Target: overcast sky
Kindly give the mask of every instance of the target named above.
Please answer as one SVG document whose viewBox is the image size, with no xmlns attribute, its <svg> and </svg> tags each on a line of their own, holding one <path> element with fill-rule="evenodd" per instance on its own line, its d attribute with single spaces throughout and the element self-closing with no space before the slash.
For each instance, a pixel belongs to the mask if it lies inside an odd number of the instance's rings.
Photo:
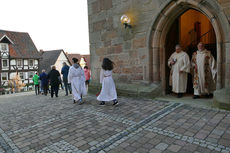
<svg viewBox="0 0 230 153">
<path fill-rule="evenodd" d="M 1 8 L 0 29 L 13 31 L 28 32 L 32 38 L 38 50 L 42 49 L 45 50 L 64 49 L 66 52 L 73 53 L 89 54 L 88 23 L 87 0 L 0 0 Z"/>
</svg>

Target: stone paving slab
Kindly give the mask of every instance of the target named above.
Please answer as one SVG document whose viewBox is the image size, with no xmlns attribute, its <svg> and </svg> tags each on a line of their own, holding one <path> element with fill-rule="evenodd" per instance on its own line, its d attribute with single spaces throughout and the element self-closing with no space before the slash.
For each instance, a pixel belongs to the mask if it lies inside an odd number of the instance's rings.
<svg viewBox="0 0 230 153">
<path fill-rule="evenodd" d="M 133 152 L 138 153 L 192 153 L 196 151 L 202 153 L 209 153 L 214 152 L 214 149 L 210 150 L 209 148 L 205 148 L 198 145 L 187 142 L 166 136 L 154 133 L 149 133 L 149 131 L 147 130 L 143 130 L 143 131 L 128 139 L 123 143 L 112 149 L 105 152 L 112 153 L 122 152 L 127 153 Z"/>
<path fill-rule="evenodd" d="M 135 121 L 139 121 L 143 119 L 152 113 L 168 105 L 167 103 L 156 103 L 154 106 L 152 101 L 144 101 L 138 104 L 138 100 L 130 100 L 126 98 L 122 98 L 122 103 L 120 103 L 120 106 L 115 108 L 111 106 L 113 103 L 108 103 L 105 105 L 110 106 L 105 109 L 98 106 L 99 102 L 95 100 L 95 97 L 87 97 L 85 104 L 77 107 L 72 105 L 71 97 L 61 97 L 52 99 L 49 97 L 31 95 L 27 96 L 26 95 L 21 97 L 17 95 L 12 96 L 11 100 L 14 104 L 7 102 L 8 98 L 5 96 L 0 98 L 0 105 L 1 103 L 0 112 L 0 124 L 1 128 L 5 131 L 16 131 L 19 129 L 25 128 L 29 126 L 34 125 L 38 123 L 45 122 L 51 118 L 58 117 L 62 115 L 69 114 L 77 110 L 86 108 L 87 109 L 94 109 L 110 115 L 114 116 L 118 115 L 127 119 Z M 26 103 L 24 100 L 26 97 Z M 129 111 L 125 111 L 128 109 Z"/>
<path fill-rule="evenodd" d="M 63 118 L 63 120 L 54 121 L 41 127 L 37 128 L 38 127 L 30 128 L 22 132 L 10 135 L 10 137 L 14 142 L 20 149 L 25 150 L 28 148 L 35 148 L 35 150 L 41 149 L 46 144 L 50 142 L 56 142 L 61 140 L 65 140 L 65 141 L 78 146 L 79 147 L 87 143 L 87 141 L 100 141 L 107 138 L 120 131 L 127 127 L 129 125 L 122 125 L 122 123 L 114 123 L 114 121 L 110 121 L 95 117 L 94 115 L 88 114 L 82 112 L 74 116 Z M 116 125 L 113 128 L 112 125 Z M 101 130 L 103 126 L 103 131 Z M 84 141 L 84 143 L 80 143 Z"/>
<path fill-rule="evenodd" d="M 124 97 L 121 99 L 121 103 L 119 103 L 119 107 L 113 108 L 115 107 L 110 107 L 106 109 L 100 108 L 99 107 L 98 111 L 102 111 L 107 114 L 114 115 L 118 115 L 121 117 L 125 117 L 125 118 L 133 121 L 138 122 L 144 119 L 150 115 L 165 107 L 169 105 L 169 103 L 165 102 L 160 102 L 149 100 L 129 98 L 124 98 Z M 95 97 L 90 97 L 89 100 L 90 101 L 95 103 L 98 104 L 98 102 L 95 102 Z M 112 102 L 109 102 L 105 104 L 108 106 L 112 106 Z M 130 111 L 127 111 L 128 110 Z"/>
<path fill-rule="evenodd" d="M 106 104 L 106 106 L 100 106 L 93 94 L 85 97 L 85 103 L 82 105 L 73 104 L 70 96 L 65 96 L 61 90 L 60 97 L 52 99 L 44 96 L 36 96 L 32 93 L 24 94 L 26 93 L 7 96 L 0 96 L 0 152 L 15 152 L 20 153 L 24 152 L 51 153 L 74 152 L 78 153 L 115 152 L 141 152 L 152 152 L 156 153 L 161 152 L 167 153 L 174 152 L 186 153 L 195 152 L 221 152 L 225 153 L 230 152 L 229 144 L 230 124 L 230 112 L 220 110 L 194 107 L 186 104 L 166 102 L 157 100 L 138 99 L 119 97 L 120 104 L 117 106 L 112 106 L 112 102 Z"/>
<path fill-rule="evenodd" d="M 221 145 L 230 146 L 230 115 L 228 111 L 221 111 L 210 109 L 206 109 L 202 108 L 192 107 L 188 105 L 184 105 L 176 110 L 152 125 L 152 126 L 163 129 L 164 130 L 169 130 L 173 132 L 187 136 L 193 137 L 199 139 L 212 142 L 213 143 L 217 143 Z"/>
</svg>

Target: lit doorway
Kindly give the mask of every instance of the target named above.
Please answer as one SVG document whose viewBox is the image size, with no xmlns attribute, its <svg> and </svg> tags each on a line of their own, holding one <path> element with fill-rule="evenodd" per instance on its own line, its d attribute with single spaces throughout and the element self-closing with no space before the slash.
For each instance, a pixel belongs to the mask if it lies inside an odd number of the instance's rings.
<svg viewBox="0 0 230 153">
<path fill-rule="evenodd" d="M 185 52 L 189 55 L 190 59 L 191 59 L 193 52 L 197 50 L 197 47 L 196 47 L 199 42 L 202 42 L 207 45 L 205 45 L 206 49 L 210 50 L 216 61 L 217 57 L 216 46 L 216 38 L 214 30 L 211 23 L 207 17 L 205 15 L 198 11 L 193 9 L 189 9 L 176 19 L 172 25 L 167 35 L 167 37 L 165 47 L 165 64 L 166 86 L 166 94 L 170 94 L 171 92 L 171 87 L 169 86 L 169 82 L 170 70 L 167 61 L 171 55 L 175 50 L 175 46 L 176 44 L 180 44 Z M 189 74 L 188 77 L 187 94 L 193 94 L 192 74 Z"/>
</svg>

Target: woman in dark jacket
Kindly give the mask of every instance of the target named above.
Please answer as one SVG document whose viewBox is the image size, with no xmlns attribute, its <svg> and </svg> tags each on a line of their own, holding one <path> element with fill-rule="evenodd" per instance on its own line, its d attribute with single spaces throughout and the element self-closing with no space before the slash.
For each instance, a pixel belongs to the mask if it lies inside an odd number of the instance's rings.
<svg viewBox="0 0 230 153">
<path fill-rule="evenodd" d="M 51 88 L 51 98 L 53 98 L 53 94 L 55 93 L 55 96 L 58 97 L 58 93 L 60 81 L 60 73 L 57 71 L 55 66 L 53 66 L 52 65 L 51 70 L 48 74 L 48 78 L 50 82 Z"/>
<path fill-rule="evenodd" d="M 41 87 L 44 92 L 45 97 L 47 95 L 48 85 L 48 76 L 46 72 L 44 71 L 46 70 L 42 70 L 42 74 L 41 72 L 39 79 L 41 80 Z"/>
</svg>

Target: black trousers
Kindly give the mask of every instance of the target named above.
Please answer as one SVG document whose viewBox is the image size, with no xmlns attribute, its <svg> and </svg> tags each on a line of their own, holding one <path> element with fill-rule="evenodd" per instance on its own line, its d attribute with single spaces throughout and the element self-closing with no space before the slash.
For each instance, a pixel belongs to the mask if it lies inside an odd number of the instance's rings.
<svg viewBox="0 0 230 153">
<path fill-rule="evenodd" d="M 40 92 L 39 91 L 39 85 L 35 85 L 35 93 L 37 96 Z"/>
<path fill-rule="evenodd" d="M 90 81 L 88 80 L 85 81 L 86 86 L 88 86 Z"/>
<path fill-rule="evenodd" d="M 48 91 L 48 84 L 46 85 L 42 85 L 42 90 L 43 88 L 44 95 L 47 95 Z"/>
<path fill-rule="evenodd" d="M 51 86 L 51 96 L 52 98 L 55 92 L 55 96 L 58 97 L 59 85 L 54 85 L 56 86 Z"/>
</svg>

